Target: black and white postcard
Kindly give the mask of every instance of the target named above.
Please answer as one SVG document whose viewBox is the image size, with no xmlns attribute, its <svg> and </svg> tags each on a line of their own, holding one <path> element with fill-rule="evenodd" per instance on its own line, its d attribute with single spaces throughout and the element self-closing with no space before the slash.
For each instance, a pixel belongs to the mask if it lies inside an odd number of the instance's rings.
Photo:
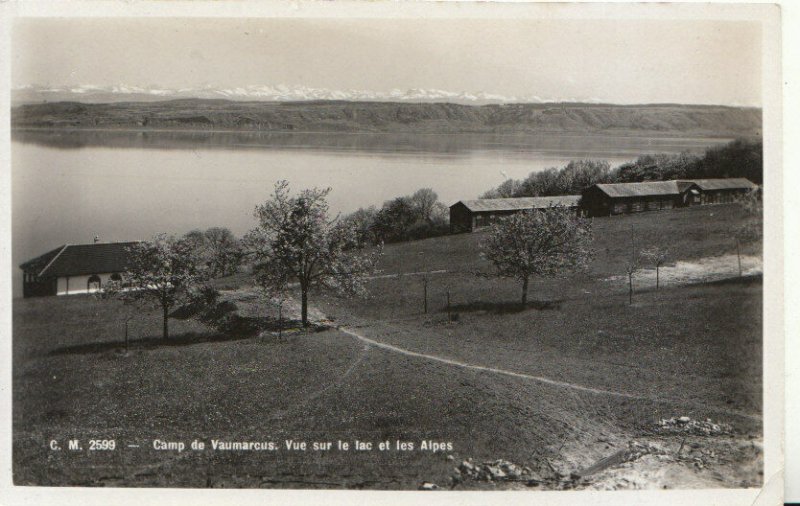
<svg viewBox="0 0 800 506">
<path fill-rule="evenodd" d="M 783 312 L 780 8 L 774 5 L 419 2 L 212 2 L 12 3 L 4 8 L 7 64 L 3 186 L 3 357 L 8 366 L 4 489 L 12 502 L 307 501 L 593 503 L 775 504 L 782 502 Z"/>
</svg>

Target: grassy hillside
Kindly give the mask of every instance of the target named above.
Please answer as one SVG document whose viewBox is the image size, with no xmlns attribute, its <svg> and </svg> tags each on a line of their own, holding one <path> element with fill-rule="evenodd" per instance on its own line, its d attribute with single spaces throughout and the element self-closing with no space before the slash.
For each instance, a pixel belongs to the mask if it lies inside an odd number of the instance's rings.
<svg viewBox="0 0 800 506">
<path fill-rule="evenodd" d="M 316 295 L 311 302 L 349 330 L 422 356 L 373 346 L 333 328 L 316 332 L 250 339 L 217 335 L 191 322 L 176 322 L 174 341 L 158 341 L 158 312 L 142 312 L 132 321 L 130 353 L 121 353 L 123 306 L 80 296 L 17 300 L 14 305 L 14 475 L 16 484 L 372 488 L 413 489 L 424 479 L 448 487 L 455 466 L 468 457 L 480 462 L 502 458 L 530 467 L 546 488 L 573 486 L 567 477 L 638 440 L 662 447 L 668 460 L 654 460 L 654 476 L 640 478 L 642 486 L 740 487 L 760 484 L 760 453 L 755 442 L 761 435 L 761 278 L 747 277 L 712 283 L 668 285 L 655 292 L 651 284 L 639 283 L 633 305 L 628 304 L 626 283 L 609 278 L 620 274 L 621 258 L 629 252 L 631 228 L 639 245 L 668 240 L 677 260 L 695 260 L 733 250 L 726 234 L 740 219 L 734 206 L 722 205 L 595 220 L 598 259 L 589 273 L 564 280 L 536 280 L 527 307 L 517 305 L 519 287 L 514 282 L 476 277 L 472 272 L 486 269 L 477 253 L 480 232 L 388 246 L 384 273 L 448 270 L 429 276 L 429 313 L 423 314 L 420 275 L 381 277 L 370 282 L 371 299 L 343 301 Z M 326 452 L 168 452 L 151 449 L 155 438 L 184 441 L 217 439 L 243 441 L 366 441 L 415 442 L 415 451 Z M 683 416 L 732 425 L 733 434 L 724 436 L 666 435 L 656 429 L 659 419 Z M 50 451 L 49 440 L 115 438 L 120 445 L 139 444 L 141 448 L 104 452 Z M 424 355 L 616 392 L 611 395 L 427 359 Z M 453 450 L 435 453 L 418 449 L 422 440 L 453 443 Z M 526 486 L 467 480 L 456 484 L 458 489 Z M 240 288 L 248 283 L 244 275 L 221 281 L 222 288 Z M 445 301 L 449 290 L 456 321 L 449 321 Z M 600 476 L 582 486 L 609 480 Z M 757 244 L 745 252 L 758 256 Z"/>
<path fill-rule="evenodd" d="M 761 114 L 760 109 L 693 105 L 629 105 L 556 103 L 552 104 L 516 104 L 475 106 L 446 103 L 341 102 L 333 101 L 280 103 L 276 102 L 239 102 L 220 100 L 185 99 L 160 102 L 141 102 L 102 104 L 67 102 L 22 105 L 12 109 L 12 126 L 16 128 L 117 128 L 214 130 L 375 132 L 456 133 L 460 132 L 525 133 L 580 133 L 676 135 L 759 136 L 761 129 Z"/>
<path fill-rule="evenodd" d="M 735 245 L 732 232 L 745 216 L 743 212 L 737 205 L 717 205 L 674 209 L 667 212 L 654 212 L 593 219 L 594 246 L 597 253 L 590 272 L 595 276 L 605 276 L 623 273 L 633 242 L 636 249 L 659 245 L 668 246 L 674 259 L 695 259 L 706 256 L 715 256 L 734 251 Z M 472 272 L 486 270 L 489 266 L 479 256 L 479 245 L 483 237 L 483 231 L 470 234 L 460 234 L 409 242 L 387 245 L 379 267 L 384 274 L 439 270 Z"/>
<path fill-rule="evenodd" d="M 735 205 L 690 208 L 594 220 L 596 257 L 588 273 L 561 279 L 532 279 L 530 297 L 534 300 L 526 308 L 519 305 L 520 283 L 515 281 L 475 276 L 492 270 L 479 254 L 483 233 L 465 234 L 389 246 L 382 264 L 385 274 L 441 270 L 428 276 L 429 314 L 423 314 L 423 276 L 384 277 L 373 281 L 368 302 L 329 300 L 326 313 L 338 318 L 340 323 L 358 325 L 383 341 L 483 365 L 489 349 L 492 365 L 502 364 L 514 371 L 529 372 L 568 381 L 611 388 L 628 385 L 631 392 L 668 397 L 692 394 L 685 410 L 694 404 L 712 410 L 711 397 L 720 402 L 715 407 L 723 410 L 735 405 L 744 412 L 759 412 L 760 388 L 754 388 L 754 376 L 760 375 L 760 281 L 750 280 L 744 282 L 673 286 L 656 292 L 652 282 L 636 281 L 634 305 L 628 305 L 628 287 L 624 272 L 632 247 L 640 249 L 656 245 L 669 246 L 672 261 L 692 261 L 736 252 L 730 232 L 742 217 Z M 452 313 L 458 313 L 458 323 L 447 323 L 446 301 L 449 292 Z M 760 256 L 759 245 L 750 245 L 743 253 Z M 736 270 L 735 255 L 729 260 L 731 272 Z M 620 367 L 602 367 L 603 362 Z"/>
</svg>

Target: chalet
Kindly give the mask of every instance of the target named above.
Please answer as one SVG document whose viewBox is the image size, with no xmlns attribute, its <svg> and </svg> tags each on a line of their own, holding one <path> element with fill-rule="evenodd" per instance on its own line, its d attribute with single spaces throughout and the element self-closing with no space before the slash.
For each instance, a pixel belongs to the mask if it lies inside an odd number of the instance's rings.
<svg viewBox="0 0 800 506">
<path fill-rule="evenodd" d="M 605 216 L 668 209 L 695 204 L 699 196 L 699 187 L 688 180 L 680 184 L 676 181 L 651 181 L 644 182 L 605 184 L 596 184 L 584 189 L 582 193 L 581 208 L 589 216 Z"/>
<path fill-rule="evenodd" d="M 120 273 L 125 270 L 129 256 L 127 248 L 135 244 L 135 242 L 118 242 L 75 245 L 64 245 L 20 265 L 23 272 L 23 296 L 26 297 L 88 293 L 96 292 L 110 280 L 120 279 Z"/>
<path fill-rule="evenodd" d="M 523 211 L 538 209 L 542 210 L 555 207 L 577 208 L 581 197 L 571 195 L 569 196 L 535 197 L 462 200 L 450 206 L 450 227 L 451 233 L 470 232 L 490 225 L 499 218 Z"/>
<path fill-rule="evenodd" d="M 696 184 L 699 195 L 700 204 L 709 204 L 734 202 L 739 197 L 752 191 L 757 190 L 758 186 L 745 178 L 720 178 L 716 179 L 705 179 L 679 180 L 677 184 Z"/>
</svg>

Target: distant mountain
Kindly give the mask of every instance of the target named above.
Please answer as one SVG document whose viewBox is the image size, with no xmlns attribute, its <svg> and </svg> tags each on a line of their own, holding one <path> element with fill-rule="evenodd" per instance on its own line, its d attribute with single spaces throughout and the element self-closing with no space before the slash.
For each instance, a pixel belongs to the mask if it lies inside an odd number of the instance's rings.
<svg viewBox="0 0 800 506">
<path fill-rule="evenodd" d="M 758 137 L 761 132 L 761 110 L 757 108 L 672 104 L 624 105 L 574 103 L 526 103 L 473 105 L 437 102 L 314 100 L 292 101 L 234 101 L 226 99 L 182 99 L 164 100 L 159 101 L 139 101 L 108 103 L 61 102 L 20 105 L 12 108 L 12 127 L 19 128 L 170 129 L 316 132 L 323 131 L 352 132 L 503 133 L 586 133 L 676 136 Z"/>
<path fill-rule="evenodd" d="M 61 87 L 33 86 L 20 87 L 12 90 L 12 103 L 16 105 L 35 103 L 67 101 L 77 101 L 85 103 L 105 103 L 138 101 L 145 102 L 184 98 L 221 99 L 248 101 L 309 101 L 332 100 L 368 101 L 431 102 L 448 102 L 470 104 L 509 103 L 539 103 L 543 101 L 536 96 L 517 97 L 486 93 L 455 92 L 446 90 L 414 88 L 405 90 L 394 89 L 387 92 L 379 92 L 364 90 L 334 90 L 304 86 L 268 85 L 254 85 L 231 88 L 222 88 L 210 87 L 172 89 L 123 85 L 104 86 L 90 85 Z"/>
</svg>

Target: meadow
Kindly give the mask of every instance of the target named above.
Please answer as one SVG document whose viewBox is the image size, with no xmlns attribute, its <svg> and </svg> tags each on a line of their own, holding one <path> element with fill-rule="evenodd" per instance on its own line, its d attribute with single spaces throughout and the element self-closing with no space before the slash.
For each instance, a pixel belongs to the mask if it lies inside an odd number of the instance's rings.
<svg viewBox="0 0 800 506">
<path fill-rule="evenodd" d="M 343 300 L 319 293 L 310 302 L 328 320 L 312 331 L 250 337 L 218 334 L 192 321 L 173 322 L 174 339 L 160 341 L 158 311 L 136 313 L 129 323 L 130 346 L 123 349 L 124 321 L 130 310 L 120 304 L 82 296 L 14 300 L 14 369 L 13 373 L 14 473 L 15 484 L 111 486 L 292 487 L 415 489 L 424 481 L 459 489 L 529 486 L 533 483 L 493 483 L 453 480 L 453 468 L 468 457 L 478 462 L 503 458 L 530 467 L 546 489 L 563 487 L 569 476 L 635 441 L 649 441 L 670 454 L 705 455 L 702 466 L 663 462 L 672 472 L 643 478 L 631 488 L 673 486 L 731 487 L 759 485 L 762 387 L 762 284 L 760 275 L 661 286 L 638 282 L 630 305 L 627 282 L 619 279 L 632 249 L 668 245 L 674 260 L 693 261 L 736 252 L 730 233 L 743 217 L 734 205 L 717 205 L 594 220 L 596 258 L 588 272 L 566 278 L 533 281 L 528 305 L 520 306 L 518 282 L 483 277 L 490 269 L 479 256 L 480 232 L 386 246 L 380 276 L 369 282 L 370 298 Z M 272 441 L 279 447 L 273 451 L 167 451 L 153 449 L 154 441 Z M 414 451 L 286 450 L 288 440 L 308 442 L 414 442 Z M 658 429 L 659 419 L 684 416 L 729 425 L 729 433 L 709 436 L 663 434 Z M 78 439 L 86 446 L 91 438 L 116 440 L 115 451 L 53 451 L 48 442 Z M 248 289 L 248 275 L 242 274 L 218 281 L 221 289 Z M 421 450 L 422 440 L 453 444 L 447 451 Z M 742 253 L 760 258 L 760 244 L 752 244 Z M 424 313 L 423 280 L 427 276 L 428 312 Z M 354 334 L 395 348 L 371 345 Z"/>
</svg>

